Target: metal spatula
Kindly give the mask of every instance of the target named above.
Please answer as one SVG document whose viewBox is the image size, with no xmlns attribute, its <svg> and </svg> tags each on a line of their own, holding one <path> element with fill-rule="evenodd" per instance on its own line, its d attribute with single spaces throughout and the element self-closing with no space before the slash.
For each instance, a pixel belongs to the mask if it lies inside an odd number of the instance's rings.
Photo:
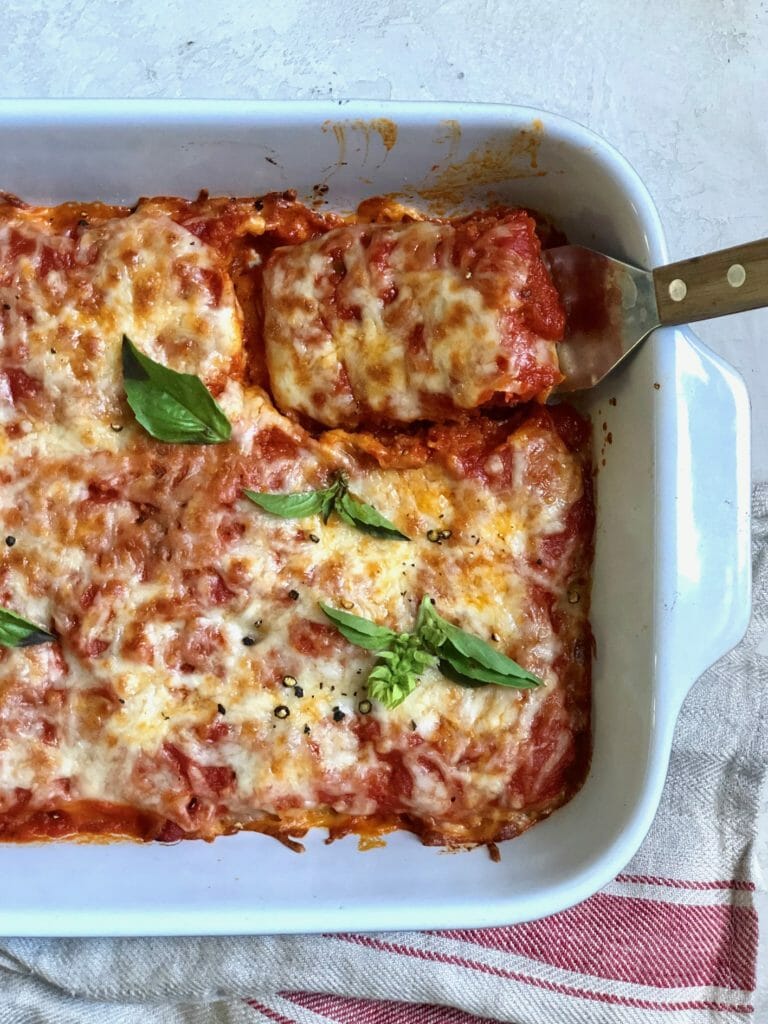
<svg viewBox="0 0 768 1024">
<path fill-rule="evenodd" d="M 566 378 L 558 387 L 559 391 L 583 390 L 600 382 L 656 327 L 692 322 L 768 306 L 768 238 L 646 271 L 580 246 L 566 246 L 546 250 L 543 255 L 564 304 L 567 316 L 566 337 L 558 347 L 561 370 Z"/>
</svg>

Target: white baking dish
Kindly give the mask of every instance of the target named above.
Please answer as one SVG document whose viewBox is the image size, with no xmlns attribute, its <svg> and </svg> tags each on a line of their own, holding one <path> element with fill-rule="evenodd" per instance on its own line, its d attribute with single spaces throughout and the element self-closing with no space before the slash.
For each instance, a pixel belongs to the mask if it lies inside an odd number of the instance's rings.
<svg viewBox="0 0 768 1024">
<path fill-rule="evenodd" d="M 616 377 L 583 403 L 593 416 L 600 467 L 593 620 L 598 652 L 594 676 L 594 760 L 588 783 L 571 803 L 521 838 L 503 845 L 501 864 L 493 864 L 484 850 L 453 856 L 422 847 L 408 834 L 390 837 L 385 848 L 360 854 L 352 837 L 326 847 L 320 834 L 311 836 L 301 857 L 267 838 L 247 833 L 212 843 L 0 846 L 0 933 L 7 935 L 104 935 L 329 931 L 488 925 L 523 921 L 557 911 L 590 895 L 620 871 L 644 838 L 660 798 L 678 709 L 696 676 L 739 640 L 747 623 L 750 595 L 748 401 L 742 380 L 685 329 L 658 331 Z M 545 210 L 576 240 L 647 266 L 665 260 L 666 249 L 658 216 L 638 176 L 609 145 L 571 121 L 526 109 L 498 106 L 69 101 L 0 103 L 0 187 L 34 200 L 96 199 L 132 201 L 141 194 L 193 194 L 202 186 L 214 193 L 249 194 L 291 186 L 310 196 L 314 185 L 326 182 L 331 207 L 352 208 L 363 196 L 392 191 L 411 193 L 435 182 L 454 186 L 472 206 L 500 199 Z M 520 131 L 537 131 L 542 138 L 531 167 L 532 147 Z"/>
</svg>

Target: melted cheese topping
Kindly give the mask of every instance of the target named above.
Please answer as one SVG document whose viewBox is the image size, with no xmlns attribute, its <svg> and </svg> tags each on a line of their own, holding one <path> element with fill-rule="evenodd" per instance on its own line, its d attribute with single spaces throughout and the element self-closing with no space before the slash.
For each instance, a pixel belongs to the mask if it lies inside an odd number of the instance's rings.
<svg viewBox="0 0 768 1024">
<path fill-rule="evenodd" d="M 0 325 L 3 342 L 3 373 L 0 379 L 0 423 L 15 421 L 23 434 L 42 426 L 46 433 L 54 429 L 62 443 L 81 443 L 88 447 L 104 442 L 105 428 L 123 423 L 126 411 L 121 384 L 120 340 L 125 332 L 147 355 L 180 371 L 197 373 L 215 391 L 228 379 L 242 353 L 241 319 L 232 284 L 215 251 L 165 215 L 138 213 L 89 227 L 86 221 L 74 234 L 56 232 L 39 211 L 19 211 L 0 221 Z M 22 391 L 23 402 L 14 402 L 14 392 Z"/>
<path fill-rule="evenodd" d="M 573 511 L 585 502 L 585 456 L 568 449 L 548 412 L 512 420 L 470 465 L 458 437 L 406 465 L 377 464 L 354 437 L 335 432 L 317 440 L 278 413 L 262 390 L 240 383 L 241 314 L 217 252 L 158 211 L 109 220 L 75 239 L 53 235 L 39 215 L 7 212 L 0 230 L 0 299 L 12 307 L 1 318 L 0 374 L 20 369 L 40 386 L 17 387 L 3 398 L 0 505 L 3 533 L 16 538 L 0 555 L 0 604 L 57 632 L 58 643 L 0 651 L 0 830 L 13 836 L 15 823 L 39 812 L 61 814 L 85 801 L 133 809 L 155 822 L 148 834 L 212 836 L 241 826 L 290 831 L 313 813 L 362 816 L 374 824 L 398 821 L 432 841 L 484 841 L 516 833 L 566 798 L 585 767 L 576 744 L 587 728 L 589 635 L 586 619 L 589 530 L 573 526 Z M 320 612 L 320 600 L 400 630 L 411 630 L 422 595 L 433 596 L 442 615 L 498 646 L 545 681 L 537 691 L 459 687 L 430 668 L 415 692 L 395 711 L 367 702 L 365 680 L 375 657 L 343 640 Z M 118 366 L 123 332 L 155 358 L 202 377 L 215 389 L 234 426 L 230 444 L 210 446 L 159 445 L 140 430 L 125 407 Z M 332 519 L 282 520 L 244 500 L 242 490 L 291 492 L 322 486 L 342 468 L 353 492 L 395 522 L 411 542 L 379 540 Z M 66 269 L 45 272 L 48 250 L 68 253 Z"/>
<path fill-rule="evenodd" d="M 265 272 L 265 335 L 272 390 L 281 409 L 299 411 L 326 425 L 354 425 L 369 418 L 406 422 L 479 407 L 499 393 L 516 400 L 543 398 L 560 378 L 555 347 L 563 326 L 556 293 L 543 268 L 532 220 L 519 212 L 470 232 L 467 227 L 424 222 L 383 226 L 357 225 L 336 229 L 316 240 L 276 251 Z M 549 304 L 549 320 L 539 314 Z"/>
</svg>

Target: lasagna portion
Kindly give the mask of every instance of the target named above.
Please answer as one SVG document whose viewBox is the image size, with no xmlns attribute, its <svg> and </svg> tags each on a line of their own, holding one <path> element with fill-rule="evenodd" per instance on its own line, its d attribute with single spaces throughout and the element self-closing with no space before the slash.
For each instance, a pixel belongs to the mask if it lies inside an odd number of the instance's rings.
<svg viewBox="0 0 768 1024">
<path fill-rule="evenodd" d="M 0 646 L 0 838 L 19 840 L 90 835 L 172 840 L 254 829 L 290 842 L 313 826 L 371 836 L 402 827 L 433 844 L 485 843 L 515 836 L 570 798 L 589 767 L 591 638 L 588 615 L 593 513 L 589 424 L 568 406 L 523 405 L 480 415 L 459 412 L 502 393 L 516 373 L 518 395 L 539 395 L 557 380 L 556 360 L 528 317 L 536 303 L 521 282 L 519 305 L 511 299 L 511 259 L 503 255 L 499 289 L 512 327 L 475 341 L 481 368 L 495 343 L 497 378 L 454 403 L 445 422 L 428 402 L 417 415 L 439 421 L 400 428 L 369 421 L 365 430 L 345 429 L 358 418 L 413 419 L 396 404 L 439 393 L 436 371 L 425 366 L 387 406 L 363 373 L 356 414 L 339 416 L 346 427 L 322 432 L 279 412 L 266 388 L 265 354 L 276 341 L 275 306 L 296 302 L 290 265 L 322 263 L 328 239 L 360 246 L 364 230 L 375 245 L 377 228 L 343 227 L 282 195 L 253 200 L 148 200 L 132 211 L 95 205 L 43 209 L 0 203 L 0 606 L 49 631 L 50 641 L 24 647 Z M 350 643 L 322 611 L 321 602 L 401 633 L 412 631 L 423 597 L 449 622 L 512 658 L 541 682 L 534 689 L 460 685 L 429 664 L 412 693 L 394 708 L 371 699 L 366 683 L 377 654 Z M 127 404 L 121 370 L 122 335 L 153 360 L 203 381 L 232 425 L 231 440 L 220 444 L 167 444 L 153 438 L 138 424 Z M 390 539 L 359 530 L 338 515 L 284 519 L 252 504 L 243 492 L 291 494 L 325 488 L 342 474 L 355 498 L 372 506 L 410 540 Z M 491 278 L 490 245 L 504 252 L 521 214 L 474 217 L 476 249 L 465 258 L 474 275 Z M 434 260 L 448 268 L 432 229 L 451 247 L 469 222 L 455 225 L 406 224 L 390 238 L 424 228 Z M 526 378 L 516 345 L 525 330 L 541 341 L 538 376 Z M 438 358 L 440 300 L 424 314 L 426 347 Z M 490 279 L 459 301 L 478 311 L 494 287 Z M 311 310 L 322 269 L 305 285 Z M 445 324 L 446 335 L 461 349 L 462 333 Z"/>
<path fill-rule="evenodd" d="M 563 338 L 564 316 L 556 291 L 543 264 L 533 218 L 520 210 L 473 216 L 456 223 L 355 224 L 341 227 L 306 243 L 278 249 L 269 260 L 264 279 L 264 330 L 271 389 L 282 411 L 297 411 L 324 425 L 354 427 L 367 421 L 404 423 L 427 419 L 442 419 L 495 402 L 543 400 L 560 380 L 555 343 Z"/>
<path fill-rule="evenodd" d="M 152 358 L 197 375 L 217 394 L 238 373 L 243 359 L 242 318 L 228 271 L 220 254 L 163 213 L 136 211 L 132 216 L 78 218 L 62 225 L 42 210 L 7 208 L 0 216 L 0 419 L 13 436 L 31 431 L 66 431 L 70 444 L 76 439 L 90 449 L 99 443 L 98 436 L 122 420 L 124 409 L 119 339 L 124 332 Z"/>
</svg>

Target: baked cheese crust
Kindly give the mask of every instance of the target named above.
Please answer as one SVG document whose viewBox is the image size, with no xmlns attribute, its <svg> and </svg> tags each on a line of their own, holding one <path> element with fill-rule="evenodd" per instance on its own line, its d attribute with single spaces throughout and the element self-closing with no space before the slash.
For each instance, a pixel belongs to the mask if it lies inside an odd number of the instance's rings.
<svg viewBox="0 0 768 1024">
<path fill-rule="evenodd" d="M 297 410 L 325 425 L 354 427 L 365 421 L 406 422 L 444 417 L 486 405 L 497 396 L 510 401 L 543 400 L 560 380 L 555 344 L 563 336 L 564 318 L 557 294 L 542 263 L 534 219 L 521 210 L 501 215 L 474 216 L 458 223 L 355 224 L 339 228 L 306 243 L 277 249 L 266 268 L 264 290 L 266 350 L 272 391 L 282 411 Z"/>
<path fill-rule="evenodd" d="M 32 208 L 10 200 L 0 206 L 0 605 L 54 631 L 57 642 L 19 649 L 0 648 L 0 837 L 16 840 L 99 835 L 168 840 L 254 829 L 289 840 L 314 825 L 367 835 L 404 827 L 430 843 L 486 843 L 516 835 L 571 797 L 588 768 L 591 636 L 588 615 L 593 519 L 589 425 L 568 406 L 531 406 L 404 429 L 314 430 L 278 411 L 266 388 L 264 338 L 288 329 L 272 321 L 282 275 L 345 231 L 357 246 L 361 233 L 281 195 L 252 200 L 151 199 L 132 210 L 97 205 Z M 375 656 L 346 642 L 322 614 L 320 600 L 400 631 L 411 630 L 422 596 L 431 595 L 444 618 L 492 643 L 544 681 L 539 689 L 463 688 L 428 668 L 415 692 L 393 711 L 368 699 L 365 682 Z M 124 396 L 119 356 L 123 333 L 155 361 L 202 378 L 232 423 L 231 442 L 210 446 L 162 444 L 136 424 Z M 395 542 L 356 531 L 337 517 L 285 521 L 246 501 L 242 489 L 290 493 L 324 486 L 341 471 L 355 496 L 372 504 L 412 540 Z M 407 420 L 420 410 L 422 387 L 380 401 L 364 380 L 365 409 Z M 481 404 L 491 384 L 466 355 L 466 395 L 455 408 Z M 270 358 L 273 389 L 304 395 L 295 371 Z M 293 398 L 287 404 L 321 420 L 310 396 L 306 408 Z M 511 214 L 492 218 L 503 232 L 516 220 Z M 539 365 L 555 370 L 556 365 L 547 346 Z M 498 342 L 489 327 L 489 353 Z"/>
</svg>

